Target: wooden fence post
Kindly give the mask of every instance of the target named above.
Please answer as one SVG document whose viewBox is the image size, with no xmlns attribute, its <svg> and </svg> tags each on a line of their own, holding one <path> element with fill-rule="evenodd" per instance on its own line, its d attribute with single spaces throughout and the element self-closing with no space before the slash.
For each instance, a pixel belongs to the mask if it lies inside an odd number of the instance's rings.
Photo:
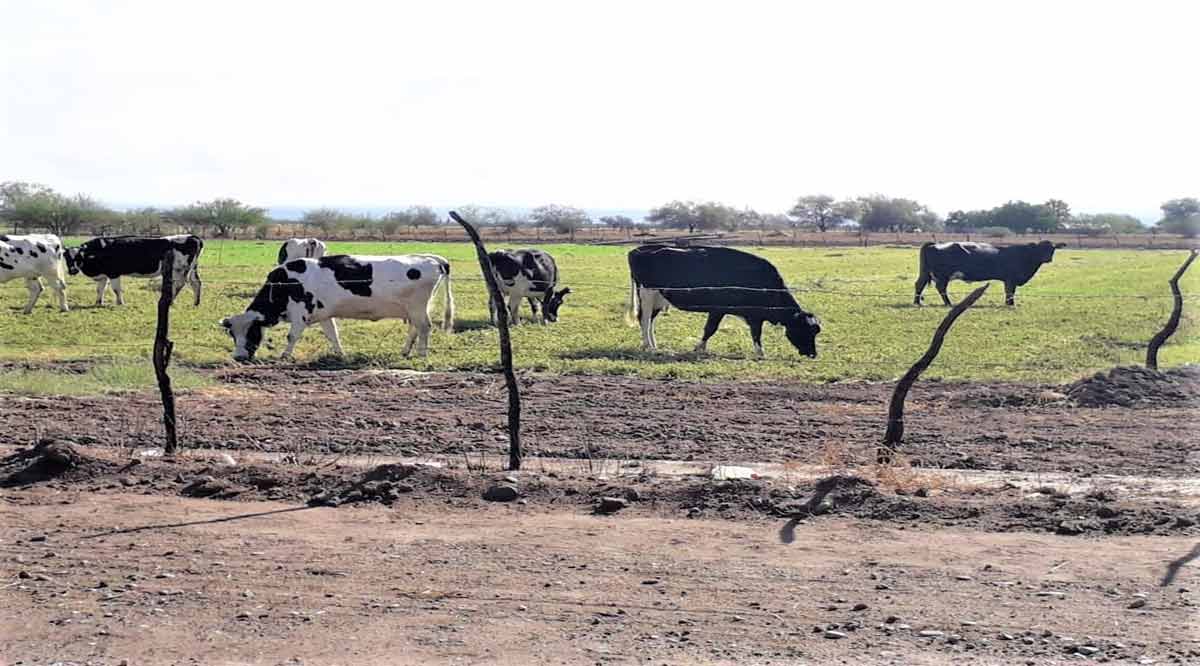
<svg viewBox="0 0 1200 666">
<path fill-rule="evenodd" d="M 153 363 L 163 406 L 163 419 L 166 440 L 164 451 L 166 455 L 174 455 L 177 445 L 175 403 L 170 377 L 167 372 L 173 349 L 173 344 L 168 338 L 170 309 L 175 295 L 173 270 L 174 250 L 168 249 L 161 260 L 162 278 L 162 286 L 158 306 L 156 331 L 153 352 Z"/>
<path fill-rule="evenodd" d="M 499 332 L 500 354 L 508 395 L 509 463 L 509 470 L 520 470 L 522 459 L 520 439 L 520 394 L 513 368 L 511 343 L 509 332 L 508 312 L 493 272 L 490 259 L 479 235 L 475 228 L 454 211 L 449 211 L 450 217 L 460 224 L 474 243 L 482 273 L 491 299 L 496 305 L 496 321 Z"/>
<path fill-rule="evenodd" d="M 882 446 L 877 451 L 877 463 L 886 465 L 902 443 L 904 432 L 904 402 L 910 388 L 923 371 L 929 366 L 939 353 L 947 333 L 957 318 L 983 296 L 989 285 L 985 284 L 975 290 L 951 309 L 936 330 L 931 340 L 928 350 L 898 381 L 889 404 L 887 428 Z"/>
<path fill-rule="evenodd" d="M 1157 371 L 1158 365 L 1157 355 L 1159 349 L 1176 330 L 1180 321 L 1183 303 L 1182 295 L 1177 282 L 1188 269 L 1200 251 L 1193 249 L 1188 257 L 1169 282 L 1174 301 L 1172 313 L 1163 329 L 1154 336 L 1149 343 L 1147 351 L 1146 366 Z"/>
</svg>

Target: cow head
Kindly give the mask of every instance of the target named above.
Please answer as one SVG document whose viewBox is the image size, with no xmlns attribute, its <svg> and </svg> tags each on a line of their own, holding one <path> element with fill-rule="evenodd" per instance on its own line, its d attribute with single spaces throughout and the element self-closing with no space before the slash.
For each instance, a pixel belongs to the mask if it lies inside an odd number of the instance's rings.
<svg viewBox="0 0 1200 666">
<path fill-rule="evenodd" d="M 546 322 L 556 322 L 558 318 L 558 311 L 561 306 L 566 295 L 572 292 L 569 288 L 565 288 L 551 293 L 548 299 L 544 303 L 543 312 Z"/>
<path fill-rule="evenodd" d="M 1047 240 L 1043 240 L 1036 244 L 1037 254 L 1040 263 L 1051 263 L 1056 249 L 1066 247 L 1066 243 L 1054 243 Z"/>
<path fill-rule="evenodd" d="M 67 266 L 68 272 L 71 275 L 76 275 L 80 272 L 79 261 L 81 252 L 81 248 L 73 248 L 64 250 L 63 257 Z"/>
<path fill-rule="evenodd" d="M 262 343 L 264 335 L 263 331 L 267 326 L 262 314 L 249 310 L 241 314 L 221 319 L 220 324 L 229 334 L 233 338 L 235 345 L 233 356 L 234 360 L 241 361 L 247 361 L 252 360 L 257 350 Z"/>
<path fill-rule="evenodd" d="M 810 358 L 817 358 L 817 353 L 815 339 L 821 328 L 818 318 L 814 315 L 798 310 L 789 320 L 784 323 L 787 338 L 800 353 Z"/>
</svg>

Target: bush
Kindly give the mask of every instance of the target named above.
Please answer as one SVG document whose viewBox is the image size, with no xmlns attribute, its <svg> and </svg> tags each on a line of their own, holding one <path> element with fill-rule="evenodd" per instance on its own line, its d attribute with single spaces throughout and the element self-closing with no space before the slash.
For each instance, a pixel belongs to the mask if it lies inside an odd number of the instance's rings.
<svg viewBox="0 0 1200 666">
<path fill-rule="evenodd" d="M 992 227 L 984 227 L 978 230 L 978 233 L 984 236 L 992 238 L 1003 238 L 1013 236 L 1014 232 L 1010 229 L 1005 227 L 990 226 Z"/>
</svg>

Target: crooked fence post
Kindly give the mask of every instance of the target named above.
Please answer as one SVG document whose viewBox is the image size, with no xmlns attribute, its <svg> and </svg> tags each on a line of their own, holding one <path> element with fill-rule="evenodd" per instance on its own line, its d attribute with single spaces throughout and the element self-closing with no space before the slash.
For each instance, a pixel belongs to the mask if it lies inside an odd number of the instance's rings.
<svg viewBox="0 0 1200 666">
<path fill-rule="evenodd" d="M 476 229 L 454 211 L 449 211 L 450 217 L 462 226 L 475 245 L 478 259 L 490 297 L 496 305 L 496 322 L 499 332 L 500 354 L 508 395 L 509 465 L 509 470 L 520 470 L 522 459 L 520 439 L 520 398 L 519 389 L 513 369 L 511 344 L 509 332 L 508 311 L 493 272 L 490 259 Z"/>
<path fill-rule="evenodd" d="M 972 292 L 950 310 L 936 330 L 925 353 L 903 376 L 897 383 L 889 404 L 887 427 L 883 443 L 877 450 L 877 461 L 880 465 L 889 463 L 902 442 L 904 433 L 904 402 L 911 386 L 936 357 L 940 351 L 946 335 L 957 318 L 977 301 L 986 291 L 989 285 L 985 284 Z"/>
<path fill-rule="evenodd" d="M 153 352 L 153 363 L 163 406 L 163 419 L 166 440 L 164 451 L 165 455 L 174 455 L 177 445 L 175 402 L 171 382 L 167 370 L 173 350 L 173 343 L 168 339 L 170 310 L 175 293 L 173 268 L 174 250 L 169 248 L 163 256 L 161 265 L 162 273 L 162 286 L 158 306 L 156 331 Z"/>
<path fill-rule="evenodd" d="M 1172 312 L 1164 328 L 1155 335 L 1149 343 L 1147 351 L 1146 366 L 1157 371 L 1158 365 L 1157 355 L 1159 349 L 1176 330 L 1181 318 L 1183 302 L 1182 295 L 1178 284 L 1179 280 L 1188 269 L 1200 251 L 1193 249 L 1186 260 L 1169 281 L 1174 303 Z"/>
</svg>

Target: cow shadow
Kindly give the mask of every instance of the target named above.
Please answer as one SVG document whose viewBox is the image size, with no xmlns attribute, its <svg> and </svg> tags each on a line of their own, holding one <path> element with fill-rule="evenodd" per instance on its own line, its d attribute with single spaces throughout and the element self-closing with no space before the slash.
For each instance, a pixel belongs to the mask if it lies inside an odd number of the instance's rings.
<svg viewBox="0 0 1200 666">
<path fill-rule="evenodd" d="M 557 358 L 565 360 L 599 360 L 632 361 L 647 363 L 662 363 L 695 362 L 709 360 L 729 360 L 733 361 L 754 360 L 754 356 L 688 351 L 684 352 L 656 351 L 644 351 L 638 348 L 593 348 L 593 349 L 565 351 L 557 354 Z"/>
<path fill-rule="evenodd" d="M 495 325 L 491 323 L 488 319 L 455 319 L 453 332 L 458 333 L 495 328 Z"/>
</svg>

